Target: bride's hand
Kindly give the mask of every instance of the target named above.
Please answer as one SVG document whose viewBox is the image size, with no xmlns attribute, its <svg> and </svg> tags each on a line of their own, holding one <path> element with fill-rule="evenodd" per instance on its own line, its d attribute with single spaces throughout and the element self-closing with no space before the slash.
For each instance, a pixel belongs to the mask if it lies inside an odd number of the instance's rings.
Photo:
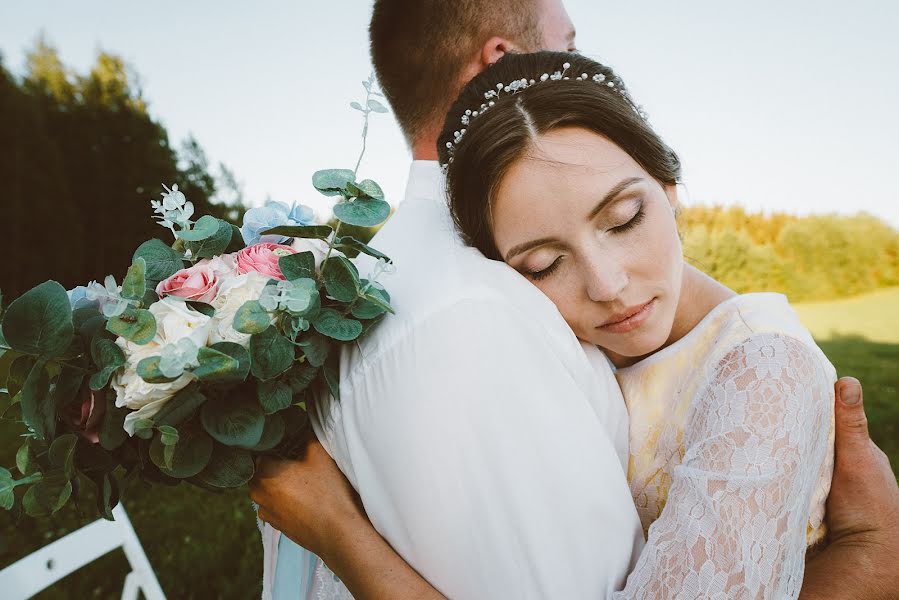
<svg viewBox="0 0 899 600">
<path fill-rule="evenodd" d="M 258 460 L 255 477 L 250 483 L 250 498 L 259 505 L 258 514 L 260 519 L 270 524 L 299 545 L 324 558 L 340 537 L 348 535 L 357 527 L 370 528 L 359 498 L 336 464 L 315 437 L 310 434 L 300 458 L 288 461 L 264 456 Z"/>
</svg>

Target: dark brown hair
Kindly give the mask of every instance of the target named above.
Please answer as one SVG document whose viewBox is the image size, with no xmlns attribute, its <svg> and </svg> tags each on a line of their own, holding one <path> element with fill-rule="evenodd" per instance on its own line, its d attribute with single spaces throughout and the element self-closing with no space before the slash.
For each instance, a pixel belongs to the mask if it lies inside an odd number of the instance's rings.
<svg viewBox="0 0 899 600">
<path fill-rule="evenodd" d="M 406 137 L 410 141 L 428 127 L 439 127 L 453 98 L 464 83 L 463 69 L 486 41 L 493 36 L 504 37 L 528 50 L 537 50 L 543 45 L 538 1 L 531 0 L 375 0 L 369 30 L 373 65 L 380 84 Z"/>
<path fill-rule="evenodd" d="M 491 259 L 502 260 L 493 238 L 490 220 L 490 206 L 495 192 L 510 166 L 527 152 L 537 136 L 559 127 L 572 126 L 581 127 L 605 137 L 626 152 L 655 179 L 666 186 L 678 183 L 681 173 L 680 161 L 676 155 L 651 128 L 621 81 L 610 68 L 578 54 L 561 52 L 539 52 L 531 54 L 509 54 L 476 77 L 466 86 L 450 110 L 438 141 L 439 161 L 447 165 L 447 191 L 454 221 L 465 241 Z M 522 79 L 538 82 L 516 93 L 500 91 L 494 105 L 465 124 L 461 122 L 466 110 L 479 111 L 482 104 L 491 100 L 484 96 L 499 83 L 508 84 Z M 570 63 L 563 75 L 569 79 L 539 81 L 542 75 L 562 72 L 564 63 Z M 467 129 L 460 142 L 454 145 L 456 134 L 463 128 Z M 600 83 L 594 80 L 595 74 L 604 79 Z M 583 73 L 587 75 L 587 80 L 579 80 Z"/>
</svg>

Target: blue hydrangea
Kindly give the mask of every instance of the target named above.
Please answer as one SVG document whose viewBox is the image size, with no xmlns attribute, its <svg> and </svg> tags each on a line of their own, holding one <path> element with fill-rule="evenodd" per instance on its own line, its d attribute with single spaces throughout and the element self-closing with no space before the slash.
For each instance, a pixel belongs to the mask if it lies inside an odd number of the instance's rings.
<svg viewBox="0 0 899 600">
<path fill-rule="evenodd" d="M 288 226 L 309 225 L 314 224 L 314 212 L 310 207 L 295 203 L 290 206 L 281 202 L 270 202 L 264 206 L 247 210 L 244 216 L 243 225 L 240 230 L 244 241 L 247 246 L 259 243 L 282 243 L 291 238 L 286 236 L 272 235 L 262 235 L 260 231 L 282 225 Z"/>
</svg>

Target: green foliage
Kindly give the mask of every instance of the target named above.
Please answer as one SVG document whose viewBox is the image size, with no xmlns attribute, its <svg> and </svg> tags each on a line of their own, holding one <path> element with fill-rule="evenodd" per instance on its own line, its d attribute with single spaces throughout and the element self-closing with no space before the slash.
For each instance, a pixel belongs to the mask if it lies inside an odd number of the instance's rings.
<svg viewBox="0 0 899 600">
<path fill-rule="evenodd" d="M 245 396 L 233 395 L 219 400 L 215 403 L 206 403 L 201 410 L 201 421 L 204 429 L 217 441 L 228 446 L 235 446 L 252 447 L 261 440 L 265 422 L 265 416 L 262 409 L 254 399 Z"/>
<path fill-rule="evenodd" d="M 322 266 L 324 284 L 328 294 L 333 298 L 342 302 L 353 302 L 358 295 L 361 284 L 357 268 L 349 260 L 341 256 L 335 256 L 325 261 Z"/>
<path fill-rule="evenodd" d="M 287 384 L 278 380 L 271 380 L 267 381 L 260 381 L 257 386 L 259 402 L 266 415 L 270 415 L 286 408 L 292 403 L 292 394 L 291 387 Z"/>
<path fill-rule="evenodd" d="M 339 220 L 348 224 L 363 227 L 370 227 L 378 225 L 384 222 L 390 215 L 390 205 L 386 202 L 382 200 L 362 198 L 357 198 L 354 200 L 341 202 L 335 205 L 333 210 L 334 214 Z"/>
<path fill-rule="evenodd" d="M 251 371 L 254 376 L 263 381 L 271 379 L 286 371 L 291 365 L 294 359 L 294 345 L 287 338 L 282 335 L 272 326 L 260 333 L 254 334 L 250 339 Z"/>
<path fill-rule="evenodd" d="M 148 309 L 136 309 L 130 306 L 120 315 L 110 318 L 107 323 L 107 331 L 140 345 L 148 344 L 156 336 L 156 319 Z"/>
<path fill-rule="evenodd" d="M 179 270 L 183 268 L 183 261 L 180 254 L 158 239 L 151 239 L 141 244 L 133 254 L 133 262 L 140 258 L 144 259 L 146 266 L 145 276 L 148 287 L 153 287 L 161 281 L 168 278 Z"/>
<path fill-rule="evenodd" d="M 12 302 L 3 315 L 2 329 L 4 338 L 13 349 L 19 352 L 50 358 L 61 356 L 71 342 L 74 335 L 72 315 L 66 291 L 60 284 L 54 281 L 47 281 L 33 288 Z"/>
<path fill-rule="evenodd" d="M 775 291 L 784 293 L 793 301 L 816 301 L 852 296 L 875 289 L 899 284 L 899 232 L 870 215 L 842 216 L 833 215 L 798 217 L 781 214 L 764 215 L 750 214 L 739 208 L 692 207 L 683 211 L 680 218 L 685 258 L 697 267 L 738 292 Z"/>
<path fill-rule="evenodd" d="M 251 300 L 244 303 L 235 313 L 233 327 L 236 331 L 247 334 L 258 334 L 268 329 L 271 324 L 271 316 L 261 305 L 258 300 Z"/>
<path fill-rule="evenodd" d="M 308 251 L 304 251 L 284 256 L 279 259 L 279 267 L 286 280 L 294 280 L 306 278 L 310 278 L 314 279 L 316 275 L 315 262 L 315 258 L 312 252 Z"/>
<path fill-rule="evenodd" d="M 323 335 L 339 341 L 351 341 L 357 338 L 361 335 L 363 327 L 360 321 L 353 319 L 349 319 L 343 316 L 336 310 L 329 308 L 324 308 L 319 314 L 313 323 L 314 328 Z"/>
</svg>

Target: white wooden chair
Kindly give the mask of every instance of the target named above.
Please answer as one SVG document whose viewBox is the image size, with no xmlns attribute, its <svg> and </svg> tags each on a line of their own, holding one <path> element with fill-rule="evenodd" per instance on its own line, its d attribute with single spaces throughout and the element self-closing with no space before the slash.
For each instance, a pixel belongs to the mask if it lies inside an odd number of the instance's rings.
<svg viewBox="0 0 899 600">
<path fill-rule="evenodd" d="M 23 600 L 31 597 L 79 568 L 84 566 L 103 555 L 120 547 L 123 549 L 132 569 L 125 579 L 121 600 L 137 600 L 139 591 L 149 600 L 166 600 L 162 590 L 123 506 L 119 504 L 112 510 L 115 521 L 98 520 L 77 530 L 23 558 L 0 572 L 0 597 L 11 600 Z"/>
</svg>

